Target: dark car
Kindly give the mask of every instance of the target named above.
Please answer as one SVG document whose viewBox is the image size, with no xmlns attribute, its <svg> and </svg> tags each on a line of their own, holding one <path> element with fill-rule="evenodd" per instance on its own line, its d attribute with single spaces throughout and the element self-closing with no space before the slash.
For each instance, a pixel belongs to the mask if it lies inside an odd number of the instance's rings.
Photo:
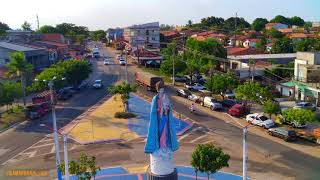
<svg viewBox="0 0 320 180">
<path fill-rule="evenodd" d="M 285 140 L 286 141 L 292 141 L 296 140 L 297 136 L 295 131 L 294 130 L 290 130 L 283 128 L 271 128 L 267 130 L 269 131 L 268 132 L 271 136 L 275 136 Z"/>
<path fill-rule="evenodd" d="M 240 104 L 236 104 L 232 106 L 228 111 L 229 114 L 233 116 L 240 117 L 246 113 L 246 108 L 242 105 Z"/>
<path fill-rule="evenodd" d="M 71 89 L 63 89 L 59 90 L 59 91 L 57 96 L 58 100 L 66 100 L 72 97 L 73 93 Z"/>
<path fill-rule="evenodd" d="M 184 83 L 188 81 L 187 77 L 183 76 L 175 76 L 175 82 L 183 82 Z M 173 77 L 171 77 L 171 80 L 173 80 Z"/>
<path fill-rule="evenodd" d="M 185 98 L 189 98 L 187 97 L 192 94 L 191 93 L 189 90 L 185 89 L 178 89 L 177 91 L 177 95 Z"/>
<path fill-rule="evenodd" d="M 226 99 L 222 101 L 221 104 L 225 107 L 230 108 L 236 104 L 238 103 L 234 100 L 230 99 Z"/>
</svg>

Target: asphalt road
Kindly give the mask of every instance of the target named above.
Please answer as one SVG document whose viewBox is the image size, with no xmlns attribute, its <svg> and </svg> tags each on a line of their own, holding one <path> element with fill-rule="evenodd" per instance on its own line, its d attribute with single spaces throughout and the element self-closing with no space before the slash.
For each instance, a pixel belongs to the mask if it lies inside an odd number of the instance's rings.
<svg viewBox="0 0 320 180">
<path fill-rule="evenodd" d="M 97 61 L 92 63 L 93 65 L 93 72 L 88 79 L 89 83 L 89 87 L 75 95 L 70 99 L 66 101 L 58 103 L 56 109 L 57 123 L 59 129 L 81 114 L 90 107 L 95 104 L 107 94 L 105 88 L 120 78 L 124 77 L 119 75 L 119 69 L 119 65 L 115 65 L 103 66 L 102 57 L 98 61 L 95 58 L 91 61 Z M 46 124 L 52 127 L 52 117 L 51 112 L 45 116 L 37 120 L 31 121 L 26 121 L 21 124 L 0 134 L 0 164 L 2 164 L 20 152 L 29 147 L 43 138 L 49 133 L 53 133 L 50 130 L 40 126 L 40 124 Z M 101 79 L 105 87 L 101 89 L 95 89 L 91 88 L 92 82 L 96 79 Z"/>
</svg>

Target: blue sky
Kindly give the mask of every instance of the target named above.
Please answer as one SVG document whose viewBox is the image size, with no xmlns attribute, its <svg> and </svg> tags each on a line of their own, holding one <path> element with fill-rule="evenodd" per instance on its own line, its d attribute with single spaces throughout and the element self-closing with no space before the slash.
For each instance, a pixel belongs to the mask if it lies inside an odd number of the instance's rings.
<svg viewBox="0 0 320 180">
<path fill-rule="evenodd" d="M 54 25 L 61 22 L 71 22 L 80 25 L 88 26 L 90 30 L 103 29 L 117 26 L 122 27 L 133 24 L 155 21 L 165 24 L 175 24 L 180 25 L 185 24 L 190 19 L 194 22 L 198 22 L 201 18 L 209 16 L 217 16 L 225 18 L 232 16 L 237 12 L 239 16 L 243 17 L 250 22 L 257 17 L 264 17 L 270 19 L 276 15 L 281 14 L 287 16 L 300 16 L 306 20 L 311 21 L 320 21 L 320 0 L 49 0 L 6 0 L 1 2 L 0 11 L 0 21 L 8 24 L 13 28 L 18 28 L 25 20 L 31 23 L 34 28 L 36 27 L 36 14 L 39 14 L 40 25 L 49 24 Z"/>
</svg>

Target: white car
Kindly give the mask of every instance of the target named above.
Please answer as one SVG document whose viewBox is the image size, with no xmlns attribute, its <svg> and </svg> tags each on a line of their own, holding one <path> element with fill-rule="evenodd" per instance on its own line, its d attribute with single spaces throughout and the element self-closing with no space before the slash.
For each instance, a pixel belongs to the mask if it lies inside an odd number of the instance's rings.
<svg viewBox="0 0 320 180">
<path fill-rule="evenodd" d="M 105 64 L 103 65 L 109 65 L 110 64 L 110 60 L 107 58 L 105 58 L 103 63 Z"/>
<path fill-rule="evenodd" d="M 192 95 L 188 95 L 187 99 L 188 97 L 188 99 L 197 103 L 199 102 L 200 97 L 194 94 L 190 94 Z"/>
<path fill-rule="evenodd" d="M 250 114 L 246 116 L 246 120 L 247 122 L 255 125 L 260 126 L 264 128 L 268 129 L 274 126 L 275 125 L 274 121 L 261 114 L 255 113 L 254 114 Z"/>
<path fill-rule="evenodd" d="M 94 85 L 93 83 L 93 87 L 97 89 L 102 88 L 103 84 L 102 85 L 102 80 L 95 80 Z"/>
<path fill-rule="evenodd" d="M 197 91 L 202 90 L 206 89 L 205 88 L 204 86 L 198 83 L 194 83 L 196 84 L 185 84 L 185 86 L 187 89 L 194 90 L 199 90 Z"/>
<path fill-rule="evenodd" d="M 222 107 L 221 103 L 217 102 L 213 97 L 207 97 L 209 96 L 205 97 L 204 97 L 202 102 L 201 103 L 202 107 L 203 106 L 209 107 L 211 110 L 215 110 L 222 109 Z"/>
<path fill-rule="evenodd" d="M 126 65 L 126 62 L 124 58 L 120 58 L 119 60 L 119 64 L 122 65 Z"/>
</svg>

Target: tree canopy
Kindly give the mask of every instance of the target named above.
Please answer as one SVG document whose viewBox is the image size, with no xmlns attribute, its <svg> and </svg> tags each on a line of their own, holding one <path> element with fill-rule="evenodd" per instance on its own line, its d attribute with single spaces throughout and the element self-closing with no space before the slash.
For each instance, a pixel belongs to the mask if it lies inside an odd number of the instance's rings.
<svg viewBox="0 0 320 180">
<path fill-rule="evenodd" d="M 266 87 L 261 86 L 259 83 L 253 82 L 247 82 L 242 85 L 239 85 L 236 90 L 236 98 L 240 100 L 248 101 L 252 102 L 256 102 L 260 103 L 272 98 L 272 95 L 268 88 Z"/>
<path fill-rule="evenodd" d="M 14 100 L 22 97 L 22 90 L 21 83 L 19 83 L 11 81 L 7 81 L 2 83 L 1 82 L 1 87 L 0 101 L 0 105 L 8 105 L 12 104 Z"/>
<path fill-rule="evenodd" d="M 5 23 L 0 22 L 0 36 L 2 36 L 7 32 L 5 31 L 10 29 L 8 25 Z"/>
<path fill-rule="evenodd" d="M 294 51 L 294 47 L 293 43 L 291 39 L 287 37 L 283 37 L 285 38 L 276 39 L 273 44 L 271 51 L 271 52 L 275 54 L 282 53 L 293 53 Z"/>
<path fill-rule="evenodd" d="M 277 15 L 277 16 L 273 18 L 270 22 L 275 23 L 281 23 L 291 26 L 295 25 L 298 26 L 303 26 L 305 25 L 305 21 L 301 18 L 297 16 L 291 17 L 285 17 L 281 15 Z"/>
<path fill-rule="evenodd" d="M 130 93 L 132 92 L 136 92 L 137 86 L 129 84 L 130 83 L 123 82 L 122 84 L 114 85 L 116 86 L 111 86 L 108 88 L 108 92 L 114 95 L 117 94 L 119 94 L 121 97 L 122 102 L 125 107 L 125 111 L 127 112 L 129 108 L 129 106 L 128 101 L 130 97 Z"/>
<path fill-rule="evenodd" d="M 232 17 L 225 20 L 224 25 L 225 26 L 223 26 L 225 30 L 229 30 L 230 32 L 230 30 L 234 31 L 235 29 L 235 22 L 237 25 L 237 30 L 245 29 L 246 28 L 250 28 L 250 23 L 248 23 L 245 19 L 241 17 L 240 19 L 240 17 L 234 18 L 236 17 Z M 235 21 L 236 19 L 236 23 Z"/>
<path fill-rule="evenodd" d="M 271 119 L 271 115 L 273 114 L 277 114 L 281 112 L 280 106 L 279 104 L 274 102 L 270 100 L 267 100 L 263 105 L 263 112 L 270 115 L 269 116 Z"/>
<path fill-rule="evenodd" d="M 41 26 L 39 30 L 40 33 L 56 33 L 57 31 L 55 27 L 48 25 L 43 25 L 45 26 Z"/>
<path fill-rule="evenodd" d="M 286 121 L 295 122 L 299 123 L 300 124 L 305 124 L 309 122 L 313 122 L 315 119 L 315 113 L 309 110 L 303 109 L 296 109 L 290 108 L 292 109 L 287 109 L 283 111 L 282 110 L 282 115 Z"/>
<path fill-rule="evenodd" d="M 96 30 L 98 31 L 93 31 L 90 36 L 91 36 L 91 39 L 95 41 L 100 41 L 106 38 L 106 32 L 103 30 Z"/>
<path fill-rule="evenodd" d="M 256 31 L 262 31 L 265 27 L 265 26 L 269 21 L 267 19 L 263 18 L 257 18 L 253 21 L 252 25 L 252 29 Z"/>
<path fill-rule="evenodd" d="M 24 22 L 21 26 L 22 29 L 25 30 L 31 30 L 31 24 L 26 21 L 24 21 Z"/>
<path fill-rule="evenodd" d="M 233 90 L 237 87 L 238 83 L 238 82 L 235 76 L 234 75 L 229 73 L 229 74 L 226 75 L 222 74 L 221 75 L 219 74 L 215 75 L 209 79 L 207 81 L 205 85 L 207 89 L 212 91 L 214 93 L 219 93 L 223 92 L 223 93 L 227 91 L 228 90 Z"/>
<path fill-rule="evenodd" d="M 320 51 L 320 41 L 319 39 L 315 39 L 308 38 L 304 39 L 300 41 L 298 41 L 294 43 L 295 49 L 296 51 L 300 51 L 304 52 L 309 51 Z"/>
</svg>

